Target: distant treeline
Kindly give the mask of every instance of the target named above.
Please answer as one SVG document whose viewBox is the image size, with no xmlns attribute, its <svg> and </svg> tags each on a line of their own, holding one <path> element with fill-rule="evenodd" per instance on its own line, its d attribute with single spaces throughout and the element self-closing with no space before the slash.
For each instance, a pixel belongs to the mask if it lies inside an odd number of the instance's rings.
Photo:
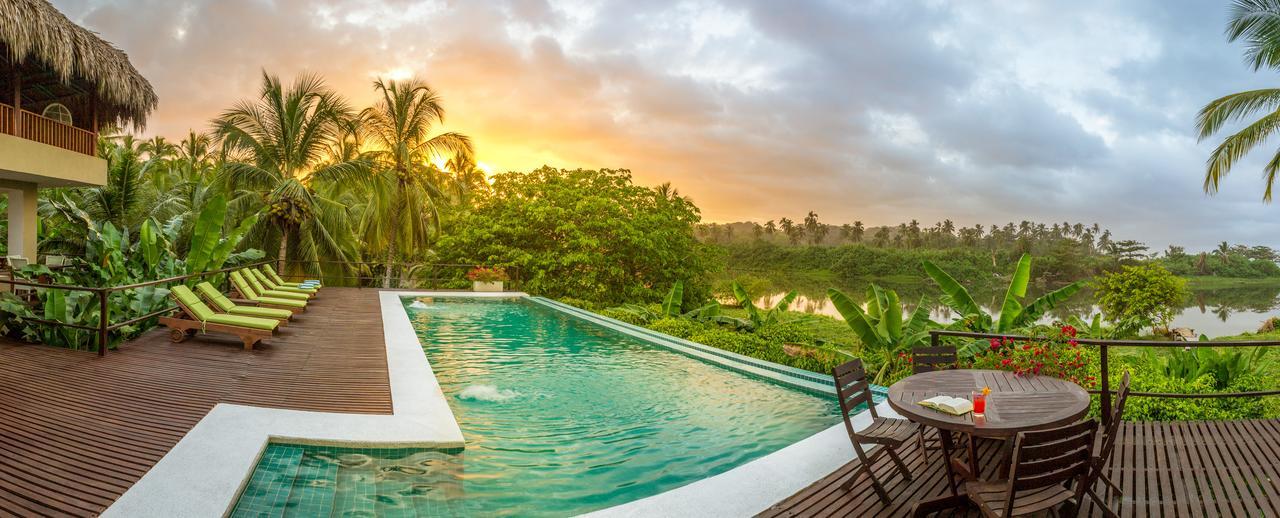
<svg viewBox="0 0 1280 518">
<path fill-rule="evenodd" d="M 1154 261 L 1178 275 L 1247 278 L 1280 277 L 1279 256 L 1270 247 L 1221 244 L 1215 251 L 1189 255 L 1183 247 L 1171 246 L 1165 251 L 1152 253 L 1146 245 L 1135 240 L 1114 240 L 1110 231 L 1096 224 L 1023 222 L 958 228 L 950 219 L 925 227 L 915 220 L 895 226 L 866 227 L 860 222 L 837 225 L 820 223 L 813 211 L 799 223 L 786 218 L 760 223 L 700 224 L 696 233 L 700 240 L 723 248 L 727 268 L 767 270 L 826 270 L 847 278 L 921 276 L 920 261 L 927 258 L 959 278 L 977 282 L 1003 273 L 1025 252 L 1037 257 L 1033 277 L 1054 282 L 1082 279 L 1126 265 Z"/>
</svg>

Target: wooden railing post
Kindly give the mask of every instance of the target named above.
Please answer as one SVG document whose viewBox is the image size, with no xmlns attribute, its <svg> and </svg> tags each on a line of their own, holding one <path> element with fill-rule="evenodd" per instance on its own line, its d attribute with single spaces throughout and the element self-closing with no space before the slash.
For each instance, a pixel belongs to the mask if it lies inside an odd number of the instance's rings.
<svg viewBox="0 0 1280 518">
<path fill-rule="evenodd" d="M 98 294 L 100 309 L 98 332 L 99 349 L 98 354 L 100 357 L 105 356 L 106 350 L 108 346 L 108 339 L 109 317 L 108 301 L 109 289 L 99 289 Z"/>
<path fill-rule="evenodd" d="M 1108 347 L 1105 343 L 1100 345 L 1100 368 L 1101 386 L 1100 395 L 1102 424 L 1105 428 L 1110 422 L 1111 415 L 1111 409 L 1109 383 L 1108 358 Z"/>
</svg>

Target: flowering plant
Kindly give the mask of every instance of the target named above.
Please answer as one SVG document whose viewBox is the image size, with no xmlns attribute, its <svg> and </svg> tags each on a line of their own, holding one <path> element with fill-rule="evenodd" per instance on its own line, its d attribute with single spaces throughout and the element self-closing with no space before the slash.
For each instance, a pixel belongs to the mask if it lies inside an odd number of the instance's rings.
<svg viewBox="0 0 1280 518">
<path fill-rule="evenodd" d="M 473 282 L 502 282 L 506 281 L 510 278 L 503 269 L 497 267 L 489 268 L 478 266 L 468 272 L 466 277 Z"/>
<path fill-rule="evenodd" d="M 1033 337 L 1027 340 L 1017 341 L 1007 338 L 992 338 L 984 350 L 972 359 L 972 368 L 1010 371 L 1020 375 L 1047 375 L 1070 381 L 1088 389 L 1097 386 L 1097 376 L 1092 370 L 1095 364 L 1093 351 L 1080 345 L 1076 339 L 1077 330 L 1069 325 L 1064 325 L 1044 336 Z"/>
</svg>

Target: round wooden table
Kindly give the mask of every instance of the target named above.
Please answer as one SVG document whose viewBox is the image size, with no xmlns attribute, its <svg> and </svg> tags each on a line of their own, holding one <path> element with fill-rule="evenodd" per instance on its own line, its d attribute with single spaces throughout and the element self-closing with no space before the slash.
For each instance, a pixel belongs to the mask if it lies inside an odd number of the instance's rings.
<svg viewBox="0 0 1280 518">
<path fill-rule="evenodd" d="M 937 428 L 988 438 L 1014 438 L 1018 432 L 1052 428 L 1076 422 L 1085 415 L 1089 407 L 1090 397 L 1086 390 L 1074 383 L 1053 377 L 1033 375 L 1018 375 L 1005 371 L 961 369 L 954 369 L 920 373 L 905 378 L 889 387 L 888 401 L 894 410 L 911 421 Z M 945 395 L 969 399 L 972 393 L 981 391 L 984 386 L 990 388 L 984 417 L 976 418 L 970 413 L 958 417 L 920 405 L 919 401 L 940 395 Z"/>
<path fill-rule="evenodd" d="M 898 414 L 914 422 L 938 428 L 944 456 L 952 462 L 945 462 L 951 495 L 928 500 L 919 505 L 924 509 L 937 510 L 965 505 L 968 499 L 960 495 L 954 474 L 966 480 L 974 480 L 978 474 L 975 436 L 1006 440 L 1006 451 L 1009 442 L 1019 432 L 1053 428 L 1076 422 L 1088 412 L 1090 397 L 1086 390 L 1074 383 L 1056 378 L 1036 375 L 1018 375 L 1005 371 L 962 369 L 951 369 L 916 374 L 900 380 L 889 388 L 888 403 Z M 980 392 L 985 386 L 990 389 L 983 418 L 977 418 L 971 413 L 955 416 L 920 405 L 919 401 L 940 395 L 969 399 L 974 392 Z M 941 433 L 942 429 L 967 435 L 968 463 L 951 457 L 954 448 L 950 433 Z M 1002 464 L 1006 463 L 1011 452 L 1007 451 Z"/>
</svg>

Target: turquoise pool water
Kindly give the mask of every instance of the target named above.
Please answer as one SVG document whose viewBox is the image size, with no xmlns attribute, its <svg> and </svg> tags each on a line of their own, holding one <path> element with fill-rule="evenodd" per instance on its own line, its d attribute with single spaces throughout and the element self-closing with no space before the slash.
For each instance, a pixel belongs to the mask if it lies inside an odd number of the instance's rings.
<svg viewBox="0 0 1280 518">
<path fill-rule="evenodd" d="M 236 516 L 255 516 L 262 512 L 287 516 L 568 516 L 629 502 L 718 474 L 805 438 L 839 422 L 839 411 L 832 397 L 819 396 L 690 358 L 525 299 L 437 298 L 405 301 L 406 309 L 467 442 L 464 450 L 451 452 L 396 449 L 352 449 L 271 444 L 234 511 Z"/>
</svg>

